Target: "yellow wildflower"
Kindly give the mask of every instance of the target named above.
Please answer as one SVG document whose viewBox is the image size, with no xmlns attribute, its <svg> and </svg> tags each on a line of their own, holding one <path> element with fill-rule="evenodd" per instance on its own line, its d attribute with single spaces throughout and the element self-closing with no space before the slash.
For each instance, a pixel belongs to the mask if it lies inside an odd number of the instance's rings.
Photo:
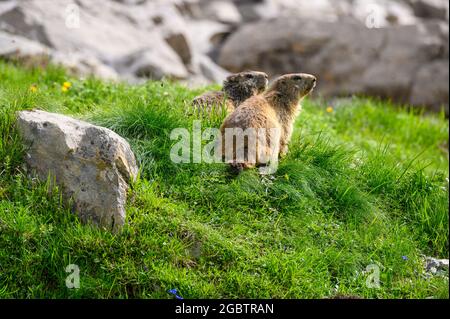
<svg viewBox="0 0 450 319">
<path fill-rule="evenodd" d="M 63 83 L 63 87 L 66 87 L 68 89 L 72 86 L 71 82 L 66 81 Z"/>
<path fill-rule="evenodd" d="M 34 93 L 37 92 L 38 89 L 36 85 L 34 84 L 32 85 L 31 85 L 29 89 L 30 89 L 30 91 Z"/>
<path fill-rule="evenodd" d="M 333 107 L 329 106 L 326 108 L 326 112 L 328 113 L 332 113 L 334 111 Z"/>
</svg>

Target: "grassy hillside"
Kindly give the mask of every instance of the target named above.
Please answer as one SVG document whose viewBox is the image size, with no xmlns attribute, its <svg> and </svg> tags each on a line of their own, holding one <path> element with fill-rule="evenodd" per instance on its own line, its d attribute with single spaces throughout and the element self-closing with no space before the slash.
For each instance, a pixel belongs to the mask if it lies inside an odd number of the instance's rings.
<svg viewBox="0 0 450 319">
<path fill-rule="evenodd" d="M 173 164 L 169 158 L 169 150 L 175 142 L 169 139 L 170 130 L 179 127 L 192 128 L 193 116 L 186 112 L 189 100 L 204 90 L 191 90 L 171 83 L 151 82 L 138 86 L 105 83 L 94 79 L 79 80 L 68 77 L 62 69 L 25 70 L 0 62 L 0 298 L 172 298 L 167 290 L 176 288 L 183 298 L 325 298 L 340 295 L 354 295 L 366 298 L 449 298 L 448 277 L 427 277 L 423 270 L 423 255 L 448 258 L 448 123 L 443 115 L 425 115 L 395 108 L 388 103 L 356 98 L 331 106 L 319 101 L 305 101 L 303 112 L 297 121 L 289 155 L 282 161 L 273 179 L 262 177 L 252 170 L 233 178 L 223 164 Z M 35 180 L 27 180 L 23 166 L 23 151 L 13 124 L 16 110 L 33 108 L 63 113 L 111 128 L 129 141 L 140 163 L 141 175 L 130 191 L 127 212 L 127 225 L 120 234 L 113 234 L 83 225 L 62 205 L 59 191 Z M 81 289 L 66 289 L 66 266 L 73 263 L 80 267 Z M 373 264 L 380 267 L 380 288 L 366 287 L 366 266 Z M 217 127 L 222 119 L 203 120 L 202 127 Z M 65 80 L 73 84 L 68 90 L 61 90 Z"/>
</svg>

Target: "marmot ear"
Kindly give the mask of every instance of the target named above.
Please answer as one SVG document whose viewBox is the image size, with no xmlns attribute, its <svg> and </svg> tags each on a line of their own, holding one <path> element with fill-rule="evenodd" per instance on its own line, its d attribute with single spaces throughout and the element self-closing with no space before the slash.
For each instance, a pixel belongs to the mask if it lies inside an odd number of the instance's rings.
<svg viewBox="0 0 450 319">
<path fill-rule="evenodd" d="M 236 83 L 236 74 L 235 76 L 234 74 L 229 76 L 224 80 L 223 85 L 225 86 L 229 86 L 234 84 L 232 83 Z"/>
<path fill-rule="evenodd" d="M 224 87 L 230 84 L 230 77 L 228 77 L 224 79 L 222 84 L 223 84 Z"/>
</svg>

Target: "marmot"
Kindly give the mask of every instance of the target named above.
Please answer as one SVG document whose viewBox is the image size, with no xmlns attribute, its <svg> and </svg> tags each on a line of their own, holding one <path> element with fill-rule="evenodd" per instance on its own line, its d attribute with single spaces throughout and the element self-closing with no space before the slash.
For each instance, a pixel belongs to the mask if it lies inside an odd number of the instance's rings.
<svg viewBox="0 0 450 319">
<path fill-rule="evenodd" d="M 288 144 L 292 134 L 294 121 L 301 109 L 299 103 L 302 98 L 312 91 L 316 84 L 316 77 L 309 74 L 300 73 L 298 74 L 286 74 L 276 79 L 271 85 L 267 91 L 262 94 L 254 96 L 248 99 L 243 103 L 231 114 L 225 119 L 220 129 L 222 137 L 222 156 L 234 168 L 240 170 L 253 167 L 262 164 L 267 164 L 267 159 L 282 156 L 288 152 Z M 233 141 L 226 142 L 226 128 L 237 128 L 243 131 L 250 129 L 258 130 L 261 129 L 262 135 L 258 135 L 257 143 L 248 144 L 249 136 L 244 132 L 241 137 L 242 144 L 236 146 L 238 134 L 233 137 Z M 236 156 L 239 147 L 244 157 Z"/>
<path fill-rule="evenodd" d="M 224 81 L 222 91 L 209 91 L 200 96 L 196 97 L 192 102 L 196 113 L 200 113 L 201 115 L 214 113 L 219 114 L 223 114 L 223 110 L 228 114 L 234 111 L 239 105 L 250 97 L 254 95 L 262 93 L 267 87 L 268 83 L 268 76 L 265 72 L 250 71 L 246 72 L 242 72 L 228 76 Z"/>
</svg>

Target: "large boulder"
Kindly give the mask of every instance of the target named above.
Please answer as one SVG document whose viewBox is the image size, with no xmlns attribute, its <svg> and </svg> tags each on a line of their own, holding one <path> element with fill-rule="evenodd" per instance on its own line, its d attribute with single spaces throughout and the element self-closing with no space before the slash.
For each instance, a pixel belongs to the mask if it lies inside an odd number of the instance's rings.
<svg viewBox="0 0 450 319">
<path fill-rule="evenodd" d="M 242 17 L 245 22 L 249 22 L 261 20 L 270 19 L 280 16 L 280 9 L 276 0 L 234 0 L 235 3 Z"/>
<path fill-rule="evenodd" d="M 22 6 L 15 1 L 8 1 L 0 7 L 0 29 L 18 35 L 34 40 L 47 46 L 51 46 L 51 42 L 49 38 L 44 25 L 42 21 L 42 17 L 36 12 L 32 10 L 27 10 L 26 6 Z"/>
<path fill-rule="evenodd" d="M 416 75 L 419 70 L 425 66 L 434 63 L 435 60 L 442 58 L 443 48 L 443 44 L 440 37 L 429 33 L 425 27 L 415 25 L 413 26 L 404 26 L 380 30 L 385 34 L 384 39 L 383 46 L 375 60 L 368 66 L 362 77 L 362 84 L 361 93 L 365 93 L 385 98 L 391 98 L 397 102 L 404 103 L 415 103 L 411 96 L 411 89 L 415 84 Z M 429 96 L 432 92 L 421 92 L 423 96 L 428 95 L 428 99 L 418 105 L 427 104 L 431 106 L 436 103 L 448 103 L 448 100 L 442 100 L 442 94 Z M 447 86 L 447 97 L 448 95 L 448 84 Z M 448 68 L 446 71 L 448 78 Z"/>
<path fill-rule="evenodd" d="M 19 61 L 25 63 L 30 63 L 28 62 L 37 63 L 48 62 L 51 54 L 52 50 L 44 45 L 30 40 L 20 36 L 16 36 L 0 31 L 0 57 L 1 57 L 7 60 Z"/>
<path fill-rule="evenodd" d="M 407 0 L 410 2 L 413 9 L 416 15 L 417 16 L 422 18 L 431 19 L 449 20 L 449 4 L 448 0 Z"/>
<path fill-rule="evenodd" d="M 191 63 L 192 55 L 192 49 L 190 35 L 188 31 L 188 25 L 185 20 L 176 8 L 171 2 L 166 0 L 167 1 L 150 1 L 134 6 L 128 6 L 126 9 L 127 15 L 133 20 L 135 25 L 141 30 L 148 30 L 161 36 L 165 41 L 179 56 L 185 65 L 189 65 Z"/>
<path fill-rule="evenodd" d="M 212 1 L 208 0 L 207 1 L 203 1 L 202 5 L 204 13 L 202 18 L 217 21 L 222 23 L 234 25 L 242 22 L 242 17 L 239 11 L 234 3 L 230 1 L 224 0 L 216 0 Z"/>
<path fill-rule="evenodd" d="M 145 49 L 139 50 L 123 57 L 114 62 L 115 67 L 121 75 L 134 76 L 140 78 L 149 78 L 155 80 L 162 80 L 164 77 L 174 79 L 186 79 L 188 76 L 188 72 L 178 55 L 174 54 L 161 54 L 161 51 L 157 48 L 150 49 Z"/>
<path fill-rule="evenodd" d="M 45 66 L 51 61 L 52 63 L 64 66 L 70 73 L 80 76 L 85 76 L 94 75 L 100 78 L 111 80 L 117 80 L 118 76 L 114 69 L 104 64 L 94 56 L 83 53 L 65 53 L 54 50 L 42 44 L 17 35 L 13 35 L 0 31 L 0 57 L 8 61 L 19 62 L 26 66 Z"/>
<path fill-rule="evenodd" d="M 285 73 L 304 72 L 315 74 L 319 77 L 318 91 L 325 96 L 363 94 L 389 98 L 401 103 L 410 103 L 417 102 L 419 98 L 413 98 L 412 88 L 414 87 L 416 79 L 425 79 L 425 66 L 440 60 L 448 60 L 448 44 L 444 37 L 435 31 L 436 25 L 423 24 L 413 25 L 402 25 L 386 28 L 368 28 L 359 22 L 349 19 L 341 20 L 337 23 L 312 20 L 279 18 L 245 25 L 227 39 L 220 51 L 218 61 L 221 66 L 232 72 L 238 72 L 247 69 L 260 69 L 273 76 Z M 448 110 L 448 86 L 444 89 L 445 80 L 438 93 L 434 94 L 435 90 L 427 92 L 427 98 L 422 99 L 420 104 L 431 106 L 443 103 Z M 441 69 L 440 79 L 448 78 L 448 69 Z M 417 74 L 421 69 L 424 74 Z"/>
<path fill-rule="evenodd" d="M 192 35 L 192 44 L 195 49 L 195 52 L 203 54 L 209 54 L 217 49 L 226 37 L 230 35 L 231 30 L 229 26 L 221 23 L 209 20 L 197 20 L 189 22 L 189 31 Z"/>
<path fill-rule="evenodd" d="M 29 168 L 43 181 L 47 180 L 49 175 L 55 178 L 56 184 L 61 187 L 66 202 L 73 204 L 72 208 L 84 222 L 91 222 L 109 230 L 118 231 L 125 223 L 125 208 L 128 183 L 136 177 L 138 169 L 135 158 L 128 143 L 120 136 L 108 129 L 96 126 L 65 116 L 36 110 L 19 112 L 17 126 L 26 147 L 26 162 Z"/>
<path fill-rule="evenodd" d="M 437 60 L 433 62 L 422 66 L 418 71 L 414 79 L 411 94 L 411 103 L 414 105 L 425 105 L 438 112 L 443 108 L 447 116 L 449 115 L 448 103 L 449 99 L 449 60 Z"/>
<path fill-rule="evenodd" d="M 42 64 L 52 61 L 63 65 L 79 74 L 89 74 L 110 79 L 120 78 L 134 83 L 152 79 L 171 78 L 194 84 L 207 84 L 220 81 L 228 71 L 237 72 L 247 69 L 261 69 L 273 76 L 288 72 L 301 71 L 315 73 L 320 77 L 318 92 L 326 96 L 360 94 L 375 95 L 402 103 L 424 104 L 436 109 L 442 104 L 448 107 L 448 90 L 444 88 L 449 71 L 440 69 L 436 76 L 442 83 L 430 88 L 432 84 L 426 80 L 437 67 L 448 62 L 449 49 L 448 32 L 448 0 L 442 0 L 225 0 L 107 0 L 100 3 L 89 0 L 58 0 L 58 6 L 54 5 L 54 0 L 0 0 L 0 39 L 0 55 L 8 59 L 16 58 Z M 8 34 L 17 36 L 17 43 L 7 40 Z"/>
<path fill-rule="evenodd" d="M 268 10 L 277 12 L 276 17 L 280 16 L 291 17 L 299 17 L 305 19 L 318 19 L 324 21 L 335 21 L 342 15 L 346 15 L 350 13 L 348 1 L 344 0 L 316 0 L 312 1 L 306 0 L 286 0 L 282 1 L 272 0 L 265 0 L 265 10 L 270 9 Z M 273 16 L 273 12 L 269 16 Z"/>
<path fill-rule="evenodd" d="M 359 83 L 353 79 L 360 77 L 364 71 L 377 57 L 383 45 L 384 35 L 372 29 L 363 28 L 357 23 L 344 22 L 340 23 L 322 22 L 313 20 L 307 21 L 300 19 L 280 19 L 272 20 L 245 25 L 229 37 L 223 46 L 218 59 L 219 64 L 232 72 L 238 72 L 242 70 L 259 68 L 273 77 L 286 73 L 299 72 L 307 72 L 319 75 L 320 91 L 337 92 L 338 86 L 345 85 L 351 87 Z"/>
<path fill-rule="evenodd" d="M 167 76 L 180 77 L 179 70 L 184 68 L 183 64 L 166 40 L 175 48 L 179 48 L 184 51 L 180 54 L 183 59 L 189 59 L 186 46 L 181 44 L 175 33 L 169 34 L 153 27 L 154 23 L 146 15 L 141 18 L 136 12 L 148 11 L 138 7 L 128 8 L 123 4 L 111 1 L 106 1 L 101 4 L 87 0 L 59 0 L 57 7 L 52 0 L 18 2 L 3 12 L 1 20 L 8 32 L 26 37 L 32 40 L 44 43 L 56 51 L 69 56 L 75 54 L 94 56 L 99 62 L 115 67 L 115 63 L 123 59 L 126 60 L 137 52 L 149 51 L 145 64 L 154 64 L 167 63 L 161 66 Z M 119 69 L 120 73 L 127 75 L 136 71 Z M 148 59 L 151 54 L 152 62 Z M 171 74 L 172 69 L 176 74 Z"/>
<path fill-rule="evenodd" d="M 281 17 L 290 18 L 300 18 L 308 20 L 312 19 L 329 22 L 335 22 L 342 18 L 353 17 L 370 27 L 381 27 L 389 25 L 408 24 L 414 24 L 417 20 L 412 7 L 405 1 L 379 0 L 287 0 L 280 1 L 278 0 L 235 0 L 242 14 L 246 21 L 251 21 L 264 20 Z"/>
<path fill-rule="evenodd" d="M 203 86 L 207 85 L 211 83 L 222 83 L 226 77 L 230 75 L 230 73 L 213 62 L 211 58 L 206 55 L 196 55 L 192 69 L 194 75 L 190 76 L 188 81 L 183 82 L 189 87 L 196 87 Z"/>
<path fill-rule="evenodd" d="M 53 64 L 54 63 L 60 65 L 67 69 L 71 73 L 77 76 L 95 76 L 102 79 L 109 80 L 118 80 L 119 76 L 117 72 L 111 67 L 107 65 L 101 61 L 95 56 L 88 53 L 73 53 L 67 52 L 53 51 L 50 57 Z"/>
</svg>

